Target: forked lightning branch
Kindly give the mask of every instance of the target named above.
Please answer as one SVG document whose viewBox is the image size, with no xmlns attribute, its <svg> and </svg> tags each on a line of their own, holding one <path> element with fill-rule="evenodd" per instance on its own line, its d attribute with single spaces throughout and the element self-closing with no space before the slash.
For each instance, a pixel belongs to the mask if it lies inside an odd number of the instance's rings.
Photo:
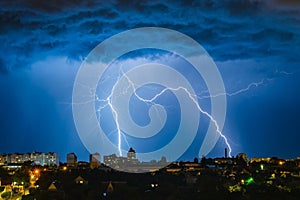
<svg viewBox="0 0 300 200">
<path fill-rule="evenodd" d="M 226 136 L 223 134 L 217 122 L 208 112 L 203 110 L 200 106 L 198 102 L 198 96 L 192 94 L 187 88 L 183 87 L 179 87 L 173 88 L 169 87 L 165 88 L 155 95 L 150 99 L 146 99 L 142 97 L 136 92 L 137 90 L 135 83 L 125 74 L 127 73 L 122 73 L 122 74 L 126 79 L 129 85 L 133 90 L 133 94 L 141 101 L 154 105 L 158 104 L 154 102 L 156 99 L 167 91 L 175 91 L 182 90 L 193 103 L 194 103 L 198 110 L 200 112 L 210 119 L 213 123 L 215 127 L 216 132 L 222 137 L 229 150 L 229 156 L 231 157 L 232 148 L 231 147 Z M 120 117 L 118 113 L 116 108 L 114 106 L 112 100 L 112 96 L 114 96 L 114 90 L 117 84 L 118 84 L 118 80 L 112 88 L 111 93 L 109 94 L 107 98 L 103 99 L 99 98 L 96 93 L 96 100 L 100 102 L 105 102 L 106 104 L 97 108 L 98 115 L 100 120 L 100 113 L 107 105 L 111 109 L 116 127 L 118 142 L 118 147 L 119 155 L 122 156 L 122 147 L 121 149 L 122 143 L 122 139 L 123 137 L 125 142 L 126 140 L 126 135 L 123 134 L 119 123 L 119 119 Z M 246 89 L 243 89 L 239 91 L 241 92 L 250 89 L 249 85 Z M 237 94 L 240 92 L 236 92 L 233 94 Z M 226 95 L 226 93 L 224 94 L 218 94 L 221 95 Z M 228 92 L 227 95 L 231 95 Z"/>
<path fill-rule="evenodd" d="M 72 105 L 74 120 L 79 137 L 89 152 L 99 152 L 104 155 L 116 153 L 122 156 L 125 146 L 134 146 L 136 142 L 148 144 L 159 143 L 164 146 L 146 148 L 137 154 L 144 160 L 151 160 L 163 156 L 171 160 L 178 160 L 192 144 L 198 133 L 200 115 L 205 117 L 209 122 L 206 134 L 202 141 L 196 141 L 200 146 L 199 155 L 207 155 L 213 149 L 220 137 L 226 145 L 230 157 L 232 152 L 232 148 L 227 137 L 222 131 L 226 116 L 226 97 L 240 94 L 263 84 L 264 80 L 251 83 L 246 87 L 231 93 L 227 93 L 220 73 L 213 60 L 201 45 L 191 38 L 179 32 L 165 28 L 153 27 L 142 27 L 119 33 L 105 40 L 93 49 L 81 65 L 74 83 Z M 140 64 L 125 72 L 119 65 L 119 76 L 114 80 L 106 72 L 114 61 L 127 53 L 149 48 L 171 52 L 183 58 L 193 69 L 193 73 L 201 77 L 206 85 L 207 91 L 194 91 L 194 85 L 200 84 L 183 73 L 185 69 L 181 67 L 181 71 L 164 64 L 154 64 L 147 60 L 148 64 Z M 158 98 L 167 94 L 173 94 L 180 106 L 180 112 L 178 112 L 178 130 L 169 142 L 147 139 L 155 135 L 159 135 L 157 138 L 164 140 L 159 134 L 167 121 L 166 109 L 165 105 L 173 102 L 159 104 Z M 151 106 L 149 111 L 150 123 L 144 127 L 133 122 L 129 112 L 129 101 L 132 96 L 137 101 L 143 102 Z M 137 92 L 140 88 L 148 84 L 160 85 L 162 89 L 157 90 L 151 97 L 145 97 Z M 199 100 L 210 98 L 210 113 L 200 105 Z M 107 130 L 100 125 L 106 122 L 108 112 L 112 122 L 110 126 L 113 130 Z M 97 94 L 98 87 L 107 92 Z M 102 80 L 109 80 L 109 85 L 105 85 Z M 189 117 L 194 120 L 185 120 Z"/>
</svg>

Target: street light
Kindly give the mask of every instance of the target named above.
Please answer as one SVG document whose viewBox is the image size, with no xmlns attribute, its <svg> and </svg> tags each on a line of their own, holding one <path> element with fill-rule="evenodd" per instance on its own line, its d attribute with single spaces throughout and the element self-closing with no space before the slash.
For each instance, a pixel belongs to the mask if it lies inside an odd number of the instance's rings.
<svg viewBox="0 0 300 200">
<path fill-rule="evenodd" d="M 264 165 L 262 163 L 260 166 L 261 171 L 262 170 L 264 170 Z"/>
</svg>

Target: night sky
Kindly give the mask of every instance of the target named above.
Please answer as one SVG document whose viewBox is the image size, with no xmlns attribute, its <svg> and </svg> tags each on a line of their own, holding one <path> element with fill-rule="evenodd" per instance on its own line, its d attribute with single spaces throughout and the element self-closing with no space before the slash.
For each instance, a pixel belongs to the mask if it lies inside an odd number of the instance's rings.
<svg viewBox="0 0 300 200">
<path fill-rule="evenodd" d="M 0 1 L 0 137 L 0 153 L 7 153 L 40 151 L 44 152 L 53 151 L 59 153 L 63 161 L 67 152 L 75 152 L 81 160 L 87 160 L 89 153 L 79 138 L 74 124 L 72 112 L 72 93 L 74 80 L 81 63 L 93 48 L 106 39 L 120 32 L 139 27 L 161 27 L 175 30 L 187 35 L 200 43 L 214 60 L 222 76 L 227 94 L 227 111 L 223 132 L 228 138 L 233 150 L 233 155 L 243 151 L 250 157 L 260 157 L 275 156 L 285 158 L 294 158 L 300 155 L 300 91 L 300 2 L 296 0 L 247 0 L 217 1 L 211 0 L 199 1 L 172 1 L 164 3 L 157 1 L 112 1 L 108 3 L 89 1 L 62 1 L 16 0 L 16 1 Z M 198 155 L 200 144 L 195 140 L 191 148 L 179 159 L 190 160 Z M 220 139 L 209 156 L 223 156 L 225 143 Z"/>
</svg>

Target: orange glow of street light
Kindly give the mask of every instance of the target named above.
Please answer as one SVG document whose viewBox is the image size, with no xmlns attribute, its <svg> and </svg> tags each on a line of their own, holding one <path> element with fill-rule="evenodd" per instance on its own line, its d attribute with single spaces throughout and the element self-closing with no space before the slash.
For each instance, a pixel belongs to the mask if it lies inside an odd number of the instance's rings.
<svg viewBox="0 0 300 200">
<path fill-rule="evenodd" d="M 279 165 L 283 165 L 285 163 L 283 161 L 279 161 Z"/>
</svg>

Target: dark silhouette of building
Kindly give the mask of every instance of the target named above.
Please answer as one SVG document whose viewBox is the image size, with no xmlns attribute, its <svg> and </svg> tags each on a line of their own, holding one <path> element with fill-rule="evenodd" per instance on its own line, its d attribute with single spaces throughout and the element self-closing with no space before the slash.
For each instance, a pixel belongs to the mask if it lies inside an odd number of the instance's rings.
<svg viewBox="0 0 300 200">
<path fill-rule="evenodd" d="M 93 169 L 101 166 L 100 158 L 100 154 L 98 153 L 93 153 L 95 154 L 90 154 L 90 168 Z"/>
<path fill-rule="evenodd" d="M 75 153 L 68 153 L 67 156 L 67 166 L 69 166 L 73 167 L 77 165 L 77 157 Z"/>
</svg>

